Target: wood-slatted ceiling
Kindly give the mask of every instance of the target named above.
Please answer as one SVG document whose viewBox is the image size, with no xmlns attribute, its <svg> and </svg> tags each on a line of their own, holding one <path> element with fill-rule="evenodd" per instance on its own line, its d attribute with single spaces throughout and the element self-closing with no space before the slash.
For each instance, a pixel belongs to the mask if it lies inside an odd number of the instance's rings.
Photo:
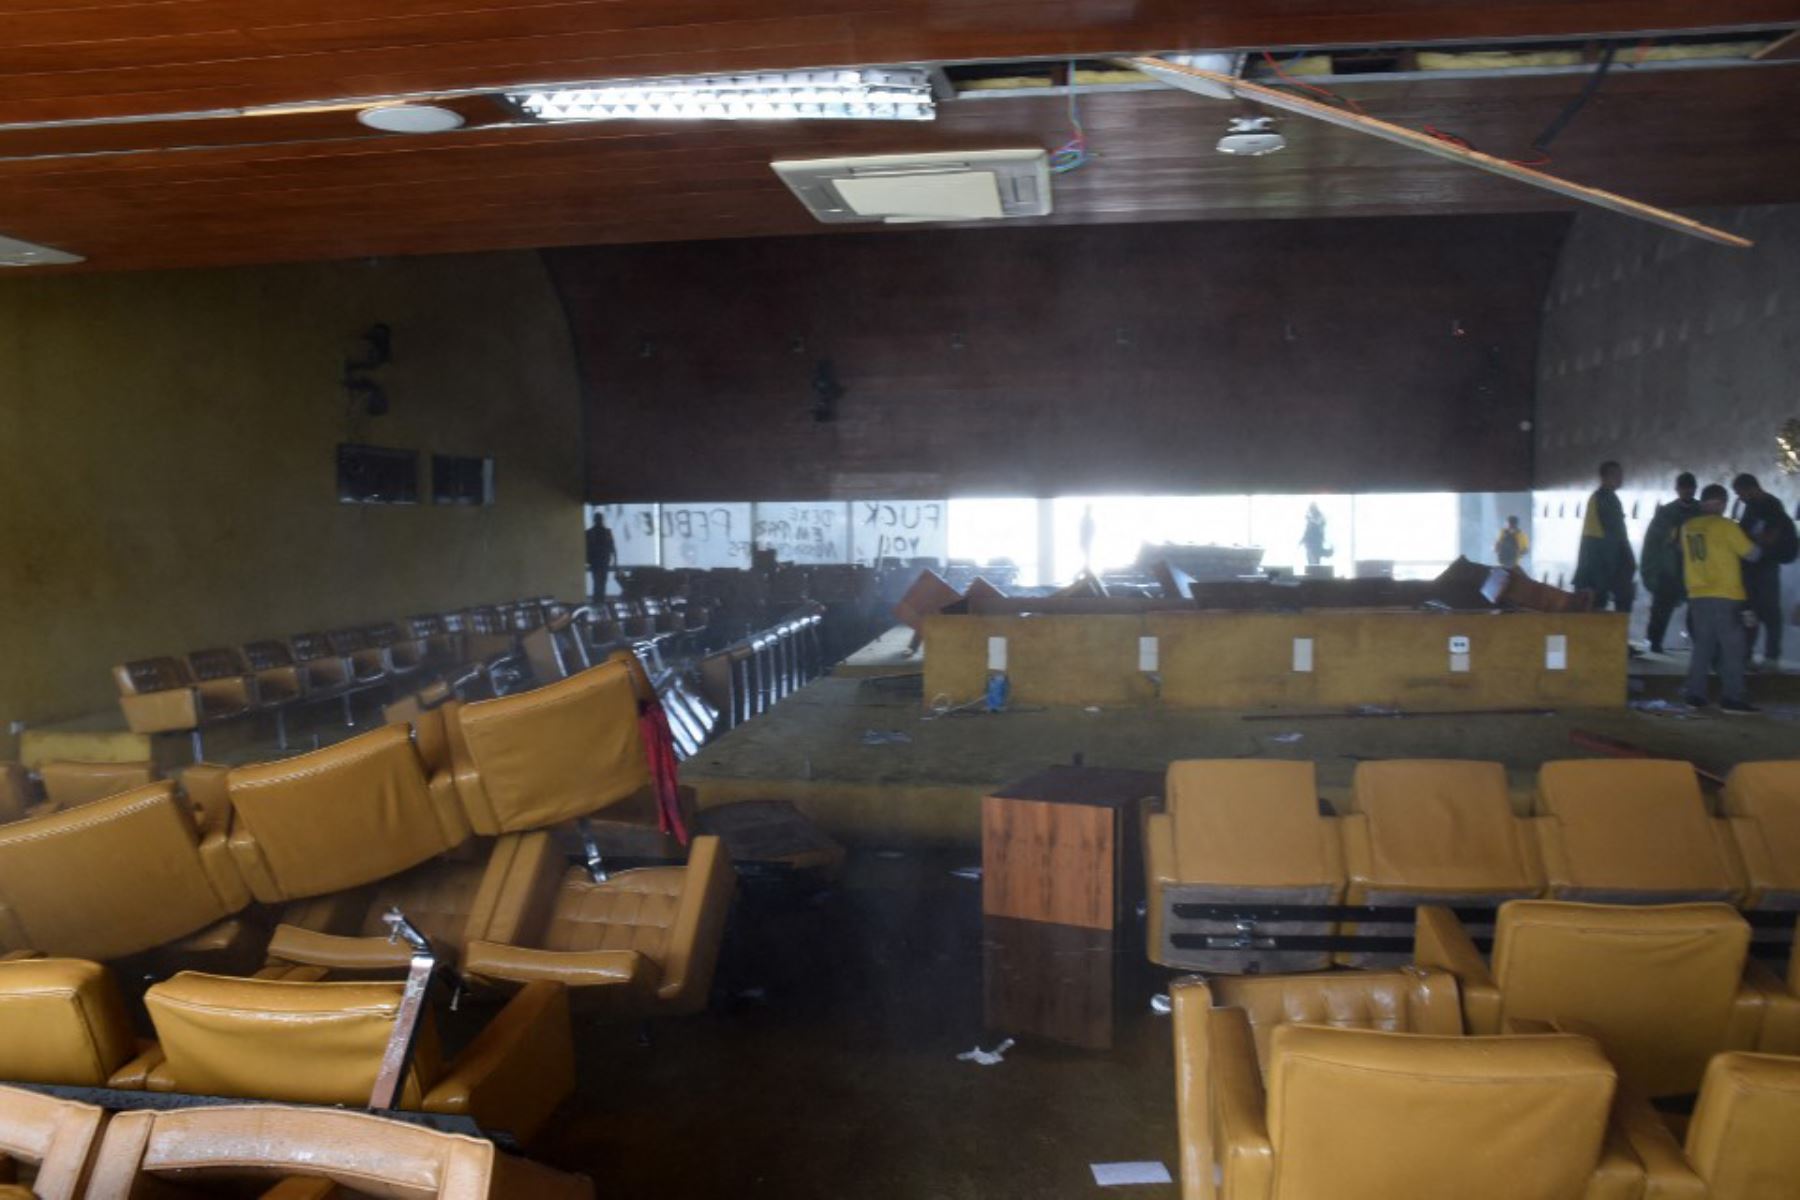
<svg viewBox="0 0 1800 1200">
<path fill-rule="evenodd" d="M 1060 144 L 1068 132 L 1061 98 L 949 102 L 932 125 L 839 123 L 481 128 L 504 114 L 484 97 L 458 101 L 475 127 L 429 138 L 370 134 L 349 111 L 118 126 L 6 130 L 7 124 L 307 102 L 336 98 L 664 73 L 1107 52 L 1169 47 L 1396 41 L 1777 24 L 1795 19 L 1792 2 L 1686 3 L 1301 0 L 1253 5 L 1208 0 L 387 0 L 379 5 L 313 0 L 12 0 L 0 18 L 0 232 L 87 255 L 90 269 L 125 269 L 629 241 L 751 236 L 818 231 L 767 169 L 772 157 Z M 1081 102 L 1098 160 L 1057 182 L 1055 221 L 1129 221 L 1229 217 L 1522 210 L 1557 206 L 1555 198 L 1324 127 L 1286 122 L 1290 150 L 1267 160 L 1228 160 L 1211 149 L 1230 109 L 1171 92 L 1089 96 Z M 1800 98 L 1800 66 L 1635 74 L 1620 70 L 1557 145 L 1556 169 L 1574 178 L 1676 206 L 1800 199 L 1800 141 L 1787 118 Z M 1437 81 L 1349 88 L 1377 116 L 1450 129 L 1495 152 L 1518 152 L 1578 85 L 1567 77 Z"/>
</svg>

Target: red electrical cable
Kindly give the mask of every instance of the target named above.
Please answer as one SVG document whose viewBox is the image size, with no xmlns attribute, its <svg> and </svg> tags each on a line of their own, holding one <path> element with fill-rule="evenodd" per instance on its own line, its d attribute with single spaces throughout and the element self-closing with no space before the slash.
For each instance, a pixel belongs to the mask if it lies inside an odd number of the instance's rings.
<svg viewBox="0 0 1800 1200">
<path fill-rule="evenodd" d="M 659 698 L 654 696 L 640 705 L 640 733 L 646 755 L 658 812 L 659 830 L 665 834 L 673 833 L 682 846 L 689 845 L 689 836 L 680 812 L 678 782 L 678 763 L 675 755 L 673 737 L 666 713 Z"/>
<path fill-rule="evenodd" d="M 1326 97 L 1340 106 L 1348 109 L 1360 115 L 1367 115 L 1361 105 L 1353 99 L 1342 96 L 1321 86 L 1305 82 L 1287 73 L 1269 51 L 1265 50 L 1260 54 L 1276 76 L 1291 86 L 1313 92 Z"/>
</svg>

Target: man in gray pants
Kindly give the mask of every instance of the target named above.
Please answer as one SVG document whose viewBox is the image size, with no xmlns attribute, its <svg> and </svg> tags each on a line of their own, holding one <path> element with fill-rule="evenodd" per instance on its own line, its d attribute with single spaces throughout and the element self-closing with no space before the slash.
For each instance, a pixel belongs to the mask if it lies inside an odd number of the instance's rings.
<svg viewBox="0 0 1800 1200">
<path fill-rule="evenodd" d="M 1745 602 L 1742 563 L 1757 561 L 1761 551 L 1740 527 L 1723 516 L 1728 495 L 1723 487 L 1712 483 L 1701 492 L 1701 513 L 1682 524 L 1680 537 L 1693 640 L 1692 653 L 1683 700 L 1694 707 L 1705 707 L 1708 678 L 1716 658 L 1722 685 L 1721 711 L 1729 714 L 1747 714 L 1759 711 L 1748 702 L 1745 690 L 1745 667 L 1747 648 L 1741 616 Z"/>
</svg>

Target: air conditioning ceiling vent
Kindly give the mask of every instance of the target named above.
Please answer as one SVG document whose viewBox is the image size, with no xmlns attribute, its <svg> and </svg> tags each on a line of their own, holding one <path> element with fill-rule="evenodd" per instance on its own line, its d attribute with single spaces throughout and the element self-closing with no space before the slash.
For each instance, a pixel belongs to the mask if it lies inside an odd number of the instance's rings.
<svg viewBox="0 0 1800 1200">
<path fill-rule="evenodd" d="M 779 177 L 820 221 L 828 223 L 966 221 L 1041 216 L 1052 212 L 1047 152 L 1036 149 L 968 151 L 830 159 L 776 161 L 771 165 Z"/>
</svg>

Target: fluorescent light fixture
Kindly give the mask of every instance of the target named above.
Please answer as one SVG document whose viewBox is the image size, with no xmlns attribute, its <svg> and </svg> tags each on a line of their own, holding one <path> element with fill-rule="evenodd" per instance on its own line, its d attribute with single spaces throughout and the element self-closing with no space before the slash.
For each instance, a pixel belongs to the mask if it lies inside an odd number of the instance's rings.
<svg viewBox="0 0 1800 1200">
<path fill-rule="evenodd" d="M 546 122 L 617 120 L 773 120 L 818 119 L 921 121 L 935 118 L 934 101 L 927 72 L 918 69 L 852 68 L 843 69 L 651 80 L 508 92 L 507 98 L 531 116 Z"/>
<path fill-rule="evenodd" d="M 82 256 L 54 248 L 31 243 L 0 235 L 0 268 L 58 265 L 70 265 L 85 261 Z"/>
</svg>

